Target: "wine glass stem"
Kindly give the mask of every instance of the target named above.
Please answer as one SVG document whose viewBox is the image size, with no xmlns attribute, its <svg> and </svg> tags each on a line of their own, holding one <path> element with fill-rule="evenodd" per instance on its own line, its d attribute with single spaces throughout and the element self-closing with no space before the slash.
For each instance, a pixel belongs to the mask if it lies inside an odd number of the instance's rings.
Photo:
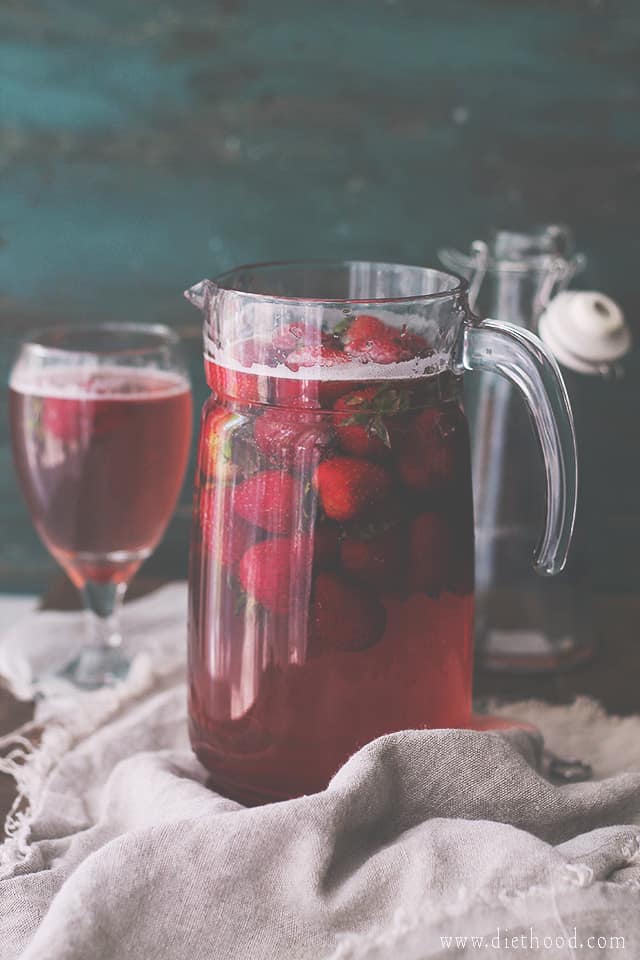
<svg viewBox="0 0 640 960">
<path fill-rule="evenodd" d="M 122 638 L 119 622 L 120 607 L 126 590 L 126 584 L 99 583 L 89 580 L 82 590 L 88 626 L 88 642 L 77 658 L 64 672 L 78 686 L 88 689 L 92 689 L 112 684 L 126 676 L 130 663 L 122 648 Z"/>
<path fill-rule="evenodd" d="M 98 583 L 88 580 L 82 591 L 84 604 L 87 614 L 90 642 L 92 647 L 107 649 L 119 648 L 122 644 L 122 637 L 120 629 L 120 612 L 123 598 L 127 587 L 126 583 Z"/>
</svg>

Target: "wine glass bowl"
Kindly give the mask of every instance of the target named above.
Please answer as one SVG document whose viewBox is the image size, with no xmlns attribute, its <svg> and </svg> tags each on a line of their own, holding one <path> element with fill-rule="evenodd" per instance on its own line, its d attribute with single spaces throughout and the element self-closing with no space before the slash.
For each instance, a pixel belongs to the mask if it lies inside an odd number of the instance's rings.
<svg viewBox="0 0 640 960">
<path fill-rule="evenodd" d="M 129 580 L 157 545 L 173 512 L 184 476 L 191 438 L 191 393 L 178 336 L 164 326 L 138 324 L 107 324 L 81 327 L 57 327 L 29 336 L 21 347 L 10 376 L 9 403 L 13 455 L 21 488 L 38 534 L 82 594 L 90 614 L 91 642 L 67 671 L 77 684 L 94 688 L 123 674 L 128 666 L 117 622 L 117 610 Z"/>
</svg>

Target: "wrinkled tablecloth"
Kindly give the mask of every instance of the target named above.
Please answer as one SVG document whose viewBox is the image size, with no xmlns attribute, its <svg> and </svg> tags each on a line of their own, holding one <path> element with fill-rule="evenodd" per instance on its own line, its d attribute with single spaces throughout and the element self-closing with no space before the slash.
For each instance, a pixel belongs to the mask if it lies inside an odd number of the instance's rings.
<svg viewBox="0 0 640 960">
<path fill-rule="evenodd" d="M 522 729 L 487 733 L 453 730 L 407 731 L 377 739 L 351 758 L 321 794 L 248 810 L 206 788 L 206 773 L 188 749 L 184 676 L 185 586 L 178 583 L 127 606 L 125 629 L 136 658 L 128 680 L 116 688 L 81 694 L 60 683 L 47 685 L 32 724 L 5 740 L 0 769 L 16 776 L 21 798 L 10 816 L 0 875 L 0 954 L 3 960 L 196 960 L 423 960 L 434 957 L 640 956 L 640 719 L 607 717 L 596 703 L 584 699 L 567 708 L 529 702 L 510 706 L 501 712 L 537 723 L 552 749 L 593 763 L 593 781 L 554 787 L 540 773 L 542 737 Z M 66 661 L 83 636 L 80 614 L 46 612 L 28 615 L 0 641 L 0 669 L 21 697 L 34 693 L 29 670 Z"/>
</svg>

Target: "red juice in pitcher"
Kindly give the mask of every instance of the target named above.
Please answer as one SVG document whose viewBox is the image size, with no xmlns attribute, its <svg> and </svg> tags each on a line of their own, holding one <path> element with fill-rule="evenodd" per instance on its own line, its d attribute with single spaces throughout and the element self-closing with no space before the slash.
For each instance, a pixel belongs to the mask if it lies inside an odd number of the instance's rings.
<svg viewBox="0 0 640 960">
<path fill-rule="evenodd" d="M 473 536 L 468 430 L 460 401 L 461 379 L 448 369 L 417 377 L 406 375 L 396 337 L 373 337 L 367 363 L 355 363 L 353 350 L 327 335 L 319 346 L 296 348 L 294 329 L 272 344 L 271 369 L 250 363 L 252 355 L 266 353 L 249 342 L 235 346 L 236 364 L 205 363 L 213 394 L 203 410 L 199 447 L 190 578 L 189 672 L 191 740 L 198 757 L 211 772 L 211 785 L 245 804 L 276 800 L 321 790 L 354 751 L 377 736 L 401 729 L 466 725 L 471 711 Z M 413 340 L 410 354 L 426 346 Z"/>
<path fill-rule="evenodd" d="M 189 712 L 191 743 L 217 790 L 248 804 L 283 799 L 324 789 L 339 767 L 359 748 L 376 737 L 407 728 L 478 726 L 471 713 L 473 573 L 473 528 L 469 439 L 460 397 L 463 370 L 491 371 L 514 383 L 529 408 L 544 460 L 547 496 L 544 530 L 534 557 L 535 569 L 552 576 L 566 563 L 576 505 L 575 436 L 565 390 L 556 365 L 534 335 L 471 313 L 464 279 L 424 267 L 349 259 L 241 265 L 213 280 L 203 279 L 184 294 L 202 312 L 207 379 L 212 392 L 201 421 L 191 557 L 189 615 Z"/>
<path fill-rule="evenodd" d="M 14 453 L 21 486 L 35 525 L 47 545 L 79 587 L 88 579 L 98 582 L 126 582 L 156 544 L 175 505 L 184 474 L 191 436 L 191 400 L 188 382 L 178 374 L 157 370 L 102 366 L 87 371 L 77 367 L 57 367 L 35 378 L 15 377 L 10 384 L 10 417 Z"/>
</svg>

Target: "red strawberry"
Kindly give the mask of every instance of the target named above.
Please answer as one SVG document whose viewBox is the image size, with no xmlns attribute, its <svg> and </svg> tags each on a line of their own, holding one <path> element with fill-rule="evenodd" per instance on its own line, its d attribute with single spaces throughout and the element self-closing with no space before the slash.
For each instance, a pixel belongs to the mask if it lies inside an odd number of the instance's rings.
<svg viewBox="0 0 640 960">
<path fill-rule="evenodd" d="M 396 331 L 377 318 L 371 315 L 361 314 L 356 316 L 349 326 L 343 338 L 346 347 L 350 345 L 355 341 L 380 340 L 389 339 L 393 337 Z"/>
<path fill-rule="evenodd" d="M 344 391 L 341 381 L 336 382 L 313 379 L 290 381 L 297 386 L 286 386 L 286 396 L 278 395 L 281 402 L 303 406 L 329 406 Z M 289 354 L 285 364 L 295 373 L 301 368 L 324 368 L 343 365 L 351 362 L 351 358 L 341 350 L 337 349 L 332 338 L 331 343 L 326 342 L 319 346 L 303 346 Z M 287 384 L 286 379 L 280 379 L 279 384 Z"/>
<path fill-rule="evenodd" d="M 345 353 L 334 346 L 325 344 L 321 345 L 302 346 L 292 352 L 287 356 L 286 364 L 292 371 L 296 372 L 302 367 L 328 367 L 344 365 L 351 362 L 351 358 Z"/>
<path fill-rule="evenodd" d="M 288 538 L 277 538 L 264 541 L 249 548 L 241 558 L 239 566 L 239 579 L 244 590 L 259 603 L 274 613 L 286 613 L 290 606 L 290 596 L 292 557 L 292 541 Z"/>
<path fill-rule="evenodd" d="M 319 407 L 319 398 L 318 381 L 305 380 L 281 377 L 275 377 L 273 381 L 274 397 L 277 403 L 285 407 L 310 408 Z"/>
<path fill-rule="evenodd" d="M 338 555 L 339 541 L 338 528 L 329 522 L 315 525 L 313 534 L 314 552 L 314 565 L 320 568 L 329 566 L 336 560 Z"/>
<path fill-rule="evenodd" d="M 396 342 L 392 340 L 354 340 L 347 349 L 350 356 L 359 360 L 379 364 L 391 364 L 410 359 L 410 354 Z"/>
<path fill-rule="evenodd" d="M 352 322 L 343 337 L 346 352 L 359 359 L 382 364 L 388 364 L 407 360 L 417 355 L 425 356 L 430 352 L 428 342 L 420 335 L 409 332 L 405 327 L 399 330 L 386 324 L 377 318 L 370 315 L 358 315 Z"/>
<path fill-rule="evenodd" d="M 409 404 L 409 394 L 394 387 L 384 386 L 369 386 L 352 392 L 340 398 L 334 405 L 334 410 L 340 412 L 341 416 L 336 418 L 336 427 L 340 443 L 345 452 L 358 456 L 369 457 L 384 457 L 390 452 L 391 440 L 388 418 L 407 408 Z"/>
<path fill-rule="evenodd" d="M 43 399 L 42 414 L 42 428 L 65 443 L 86 443 L 91 439 L 99 438 L 121 427 L 128 414 L 126 405 L 117 400 L 61 397 L 48 397 Z M 92 380 L 90 379 L 84 384 L 79 384 L 80 388 L 84 387 L 88 392 L 92 390 Z"/>
<path fill-rule="evenodd" d="M 405 360 L 410 358 L 410 353 L 399 344 L 399 332 L 388 326 L 378 319 L 369 315 L 358 315 L 351 324 L 344 337 L 345 352 L 358 359 L 381 364 L 388 364 Z"/>
<path fill-rule="evenodd" d="M 226 512 L 225 494 L 229 489 L 212 486 L 204 489 L 201 494 L 199 524 L 203 545 L 225 566 L 234 568 L 244 553 L 262 534 L 240 517 L 233 517 L 230 521 Z"/>
<path fill-rule="evenodd" d="M 339 380 L 323 380 L 317 382 L 320 404 L 324 408 L 331 408 L 335 401 L 344 395 L 352 391 L 355 385 L 355 381 Z"/>
<path fill-rule="evenodd" d="M 321 331 L 316 327 L 302 323 L 292 323 L 278 330 L 272 340 L 271 345 L 278 359 L 285 357 L 292 351 L 323 346 L 341 349 L 341 342 L 328 333 Z"/>
<path fill-rule="evenodd" d="M 272 364 L 276 358 L 270 343 L 264 340 L 255 339 L 236 343 L 230 350 L 233 363 L 246 369 L 236 369 L 214 361 L 208 358 L 205 359 L 205 373 L 207 382 L 211 389 L 219 394 L 250 402 L 259 402 L 266 399 L 267 379 L 264 373 L 251 369 L 256 363 L 263 366 Z"/>
<path fill-rule="evenodd" d="M 390 495 L 392 484 L 391 477 L 384 467 L 365 460 L 347 457 L 337 457 L 321 463 L 316 470 L 315 482 L 323 509 L 329 518 L 341 521 L 350 520 L 375 508 Z"/>
<path fill-rule="evenodd" d="M 455 477 L 456 465 L 461 453 L 461 443 L 464 438 L 464 424 L 459 410 L 443 412 L 440 408 L 432 407 L 424 410 L 416 416 L 408 428 L 396 442 L 399 450 L 398 471 L 403 481 L 409 488 L 426 492 L 442 492 Z"/>
<path fill-rule="evenodd" d="M 315 463 L 331 440 L 331 428 L 316 415 L 276 409 L 266 412 L 256 420 L 254 428 L 255 441 L 262 453 L 272 462 L 290 469 L 298 463 L 304 464 Z"/>
<path fill-rule="evenodd" d="M 278 330 L 272 340 L 272 346 L 279 354 L 286 354 L 312 339 L 311 331 L 306 328 L 304 324 L 300 323 L 292 323 Z"/>
<path fill-rule="evenodd" d="M 409 537 L 409 586 L 414 591 L 422 591 L 435 596 L 448 585 L 453 559 L 453 547 L 452 530 L 447 520 L 440 514 L 432 512 L 418 514 L 411 523 Z"/>
<path fill-rule="evenodd" d="M 379 641 L 384 633 L 386 622 L 386 611 L 376 596 L 344 581 L 333 573 L 320 573 L 316 578 L 310 614 L 310 645 L 312 655 L 320 653 L 328 648 L 344 651 L 355 651 L 364 649 Z"/>
<path fill-rule="evenodd" d="M 369 405 L 378 392 L 378 388 L 373 387 L 350 393 L 337 400 L 334 404 L 334 410 L 342 412 L 342 416 L 336 419 L 336 428 L 340 444 L 344 451 L 355 456 L 364 457 L 385 457 L 389 452 L 389 448 L 373 428 L 373 416 L 358 412 L 358 407 L 369 409 Z"/>
<path fill-rule="evenodd" d="M 289 532 L 297 503 L 302 495 L 302 486 L 287 473 L 274 470 L 258 472 L 236 487 L 234 501 L 235 513 L 247 521 L 272 533 L 284 534 Z"/>
<path fill-rule="evenodd" d="M 380 588 L 393 586 L 401 578 L 403 563 L 403 541 L 402 530 L 396 527 L 369 538 L 347 536 L 340 545 L 340 554 L 342 566 L 347 573 L 367 585 Z"/>
<path fill-rule="evenodd" d="M 252 373 L 221 366 L 209 360 L 205 360 L 205 374 L 207 383 L 211 390 L 222 396 L 229 396 L 247 402 L 258 402 L 262 399 L 261 394 L 261 385 L 264 381 L 264 378 L 259 377 Z"/>
<path fill-rule="evenodd" d="M 84 436 L 88 437 L 91 433 L 93 421 L 93 403 L 72 398 L 56 397 L 47 397 L 43 399 L 41 424 L 45 431 L 66 443 L 77 441 Z"/>
</svg>

